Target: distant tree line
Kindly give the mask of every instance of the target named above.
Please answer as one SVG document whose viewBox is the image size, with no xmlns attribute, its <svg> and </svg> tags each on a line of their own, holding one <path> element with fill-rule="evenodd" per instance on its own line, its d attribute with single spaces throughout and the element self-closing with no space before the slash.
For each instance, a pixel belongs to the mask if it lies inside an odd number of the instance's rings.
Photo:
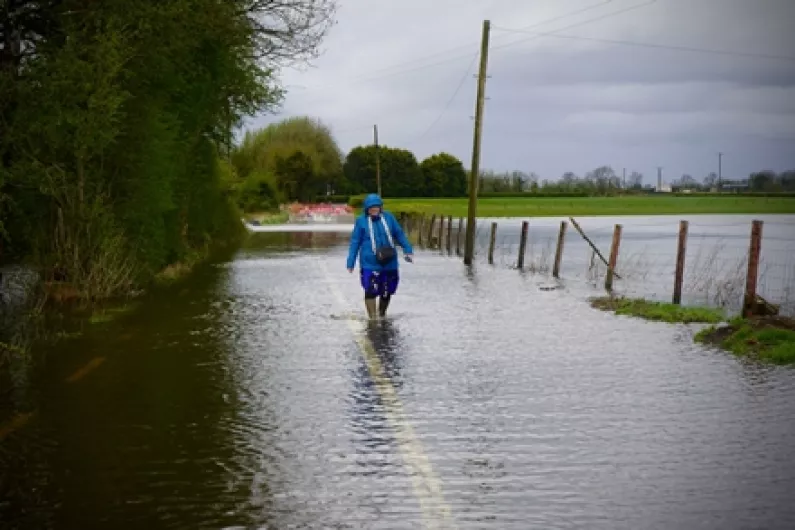
<svg viewBox="0 0 795 530">
<path fill-rule="evenodd" d="M 354 147 L 346 156 L 342 154 L 328 127 L 319 121 L 308 117 L 294 117 L 272 124 L 256 132 L 248 132 L 231 154 L 229 171 L 230 187 L 234 192 L 238 205 L 246 211 L 266 210 L 291 201 L 309 202 L 326 198 L 355 195 L 377 191 L 377 165 L 380 170 L 383 195 L 391 197 L 457 197 L 466 195 L 468 178 L 462 162 L 454 156 L 444 152 L 435 154 L 419 162 L 409 150 L 382 145 L 378 147 L 371 145 Z"/>
<path fill-rule="evenodd" d="M 383 195 L 391 197 L 463 197 L 468 193 L 469 172 L 458 158 L 448 153 L 437 153 L 419 162 L 413 153 L 405 149 L 386 146 L 364 145 L 355 147 L 343 156 L 327 125 L 307 117 L 285 119 L 256 132 L 249 132 L 232 154 L 233 189 L 237 190 L 238 205 L 247 211 L 274 208 L 282 202 L 328 200 L 341 201 L 377 190 L 376 174 L 379 163 Z M 479 176 L 479 193 L 485 196 L 603 196 L 648 193 L 656 191 L 656 176 L 653 184 L 644 182 L 644 175 L 636 171 L 618 174 L 611 166 L 603 165 L 580 176 L 568 171 L 556 180 L 542 179 L 535 172 L 483 170 Z M 749 191 L 768 192 L 793 192 L 793 170 L 779 174 L 765 171 L 752 174 L 749 180 Z M 687 175 L 671 183 L 672 191 L 709 191 L 718 186 L 717 174 L 711 173 L 700 182 Z M 723 181 L 727 189 L 731 181 Z"/>
<path fill-rule="evenodd" d="M 213 243 L 233 240 L 241 232 L 240 214 L 233 202 L 235 177 L 228 161 L 233 130 L 249 115 L 275 107 L 283 96 L 274 73 L 281 63 L 313 57 L 333 18 L 334 0 L 286 0 L 262 2 L 247 0 L 3 0 L 0 9 L 0 244 L 0 260 L 28 262 L 47 284 L 67 284 L 85 301 L 120 294 L 148 281 L 170 264 L 190 262 L 206 255 Z M 308 171 L 304 158 L 279 159 L 284 173 Z"/>
</svg>

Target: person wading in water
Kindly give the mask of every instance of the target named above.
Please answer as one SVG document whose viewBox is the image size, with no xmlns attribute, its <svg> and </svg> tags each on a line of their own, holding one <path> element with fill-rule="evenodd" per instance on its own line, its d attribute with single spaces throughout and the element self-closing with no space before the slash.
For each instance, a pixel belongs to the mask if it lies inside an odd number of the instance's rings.
<svg viewBox="0 0 795 530">
<path fill-rule="evenodd" d="M 347 260 L 347 269 L 352 274 L 358 254 L 360 269 L 360 279 L 364 293 L 366 310 L 370 319 L 374 319 L 379 315 L 384 318 L 392 296 L 396 292 L 399 281 L 399 263 L 395 242 L 402 247 L 407 261 L 412 262 L 413 249 L 396 218 L 390 213 L 383 210 L 383 202 L 379 194 L 369 194 L 363 202 L 363 214 L 356 219 L 352 232 Z M 376 298 L 378 298 L 378 307 L 376 307 Z"/>
</svg>

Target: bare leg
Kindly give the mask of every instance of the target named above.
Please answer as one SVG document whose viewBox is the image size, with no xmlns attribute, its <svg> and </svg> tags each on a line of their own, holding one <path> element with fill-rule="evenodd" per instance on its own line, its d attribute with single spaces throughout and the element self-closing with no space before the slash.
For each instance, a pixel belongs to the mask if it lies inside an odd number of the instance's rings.
<svg viewBox="0 0 795 530">
<path fill-rule="evenodd" d="M 367 312 L 369 319 L 373 320 L 377 318 L 376 299 L 374 298 L 365 298 L 365 304 Z"/>
<path fill-rule="evenodd" d="M 380 297 L 378 309 L 380 317 L 385 317 L 387 309 L 391 300 L 391 295 L 389 295 Z"/>
</svg>

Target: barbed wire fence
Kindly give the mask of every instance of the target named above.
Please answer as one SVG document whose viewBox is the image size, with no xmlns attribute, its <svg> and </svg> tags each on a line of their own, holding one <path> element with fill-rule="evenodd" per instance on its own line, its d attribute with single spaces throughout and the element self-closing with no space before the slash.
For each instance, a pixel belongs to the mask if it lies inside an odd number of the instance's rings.
<svg viewBox="0 0 795 530">
<path fill-rule="evenodd" d="M 475 257 L 477 263 L 518 270 L 522 243 L 522 223 L 526 221 L 528 225 L 521 270 L 566 285 L 578 283 L 596 290 L 603 290 L 609 267 L 572 226 L 572 222 L 566 221 L 557 280 L 553 276 L 561 222 L 547 218 L 479 219 L 476 226 Z M 751 241 L 752 222 L 696 221 L 688 221 L 681 288 L 681 304 L 720 307 L 733 314 L 741 311 L 746 291 Z M 671 302 L 674 296 L 679 237 L 679 221 L 672 218 L 651 222 L 639 217 L 637 222 L 622 224 L 612 289 L 613 294 Z M 767 220 L 763 224 L 755 294 L 778 306 L 781 315 L 795 315 L 795 237 L 795 223 Z M 447 216 L 412 216 L 406 227 L 422 248 L 431 249 L 451 258 L 461 255 L 467 219 Z M 590 219 L 578 223 L 588 238 L 607 260 L 610 254 L 615 228 L 611 221 Z M 494 242 L 491 238 L 492 225 L 496 225 Z"/>
</svg>

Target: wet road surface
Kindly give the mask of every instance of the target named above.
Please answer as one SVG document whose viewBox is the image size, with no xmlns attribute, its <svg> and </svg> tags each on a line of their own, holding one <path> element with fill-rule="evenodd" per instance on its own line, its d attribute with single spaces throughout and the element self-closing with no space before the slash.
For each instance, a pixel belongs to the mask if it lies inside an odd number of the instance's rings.
<svg viewBox="0 0 795 530">
<path fill-rule="evenodd" d="M 4 392 L 0 437 L 0 519 L 7 528 L 433 528 L 785 529 L 795 523 L 795 443 L 795 372 L 744 364 L 725 354 L 692 345 L 693 328 L 619 318 L 589 308 L 579 287 L 540 292 L 538 277 L 499 267 L 468 270 L 457 259 L 419 251 L 415 265 L 403 264 L 400 292 L 394 299 L 389 321 L 367 329 L 357 277 L 344 271 L 346 237 L 329 234 L 257 234 L 233 261 L 205 268 L 187 281 L 146 299 L 139 311 L 101 325 L 59 346 L 31 381 Z"/>
</svg>

